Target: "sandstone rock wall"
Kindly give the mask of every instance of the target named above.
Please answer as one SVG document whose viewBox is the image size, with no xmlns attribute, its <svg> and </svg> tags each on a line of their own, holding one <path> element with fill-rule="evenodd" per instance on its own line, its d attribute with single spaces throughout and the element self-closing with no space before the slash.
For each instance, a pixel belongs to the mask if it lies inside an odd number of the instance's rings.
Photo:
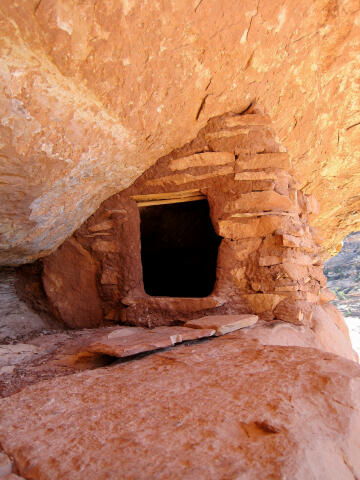
<svg viewBox="0 0 360 480">
<path fill-rule="evenodd" d="M 168 2 L 118 1 L 96 2 L 89 0 L 2 0 L 0 8 L 0 103 L 1 115 L 0 134 L 1 264 L 20 264 L 44 255 L 58 246 L 88 218 L 107 197 L 127 187 L 159 158 L 193 138 L 210 118 L 228 111 L 241 112 L 251 104 L 262 105 L 273 121 L 281 143 L 289 151 L 302 191 L 318 195 L 322 210 L 316 224 L 326 232 L 325 251 L 332 251 L 349 231 L 359 230 L 359 160 L 358 139 L 359 13 L 358 0 L 316 0 L 268 2 L 222 0 Z"/>
<path fill-rule="evenodd" d="M 207 313 L 254 313 L 267 322 L 276 319 L 313 327 L 313 306 L 330 300 L 319 254 L 320 237 L 310 223 L 319 210 L 315 199 L 302 193 L 292 174 L 292 161 L 277 140 L 268 117 L 257 113 L 239 115 L 228 114 L 212 119 L 192 142 L 162 158 L 128 189 L 109 198 L 58 251 L 44 259 L 43 283 L 54 313 L 70 327 L 88 327 L 107 322 L 119 322 L 152 326 L 175 323 Z M 150 203 L 179 201 L 206 196 L 210 205 L 210 215 L 215 230 L 222 238 L 218 255 L 216 283 L 213 292 L 205 298 L 176 298 L 149 296 L 145 293 L 142 276 L 139 208 Z"/>
</svg>

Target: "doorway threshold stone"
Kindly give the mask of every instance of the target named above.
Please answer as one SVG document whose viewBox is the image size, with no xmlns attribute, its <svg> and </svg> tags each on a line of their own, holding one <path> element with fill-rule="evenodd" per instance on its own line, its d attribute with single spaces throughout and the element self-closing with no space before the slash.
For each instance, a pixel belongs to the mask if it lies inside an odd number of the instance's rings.
<svg viewBox="0 0 360 480">
<path fill-rule="evenodd" d="M 216 331 L 215 335 L 218 336 L 235 331 L 239 329 L 251 326 L 255 324 L 258 320 L 258 316 L 254 315 L 246 314 L 241 315 L 220 315 L 208 316 L 188 321 L 184 326 L 197 329 L 209 328 L 217 330 Z"/>
<path fill-rule="evenodd" d="M 164 348 L 171 347 L 178 343 L 212 336 L 216 333 L 214 328 L 203 328 L 198 330 L 181 326 L 176 326 L 172 327 L 158 327 L 151 329 L 136 327 L 125 327 L 114 330 L 110 334 L 105 335 L 82 347 L 83 351 L 94 353 L 100 353 L 120 358 Z"/>
</svg>

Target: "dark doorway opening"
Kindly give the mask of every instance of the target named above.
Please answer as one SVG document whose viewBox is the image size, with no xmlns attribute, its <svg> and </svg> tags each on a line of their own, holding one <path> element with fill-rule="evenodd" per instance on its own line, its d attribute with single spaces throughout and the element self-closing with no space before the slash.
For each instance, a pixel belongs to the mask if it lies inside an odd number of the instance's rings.
<svg viewBox="0 0 360 480">
<path fill-rule="evenodd" d="M 189 297 L 206 297 L 211 293 L 214 287 L 216 278 L 216 266 L 218 249 L 221 239 L 214 231 L 209 214 L 209 206 L 207 200 L 142 207 L 140 208 L 141 226 L 141 253 L 143 272 L 143 277 L 145 292 L 152 296 Z"/>
</svg>

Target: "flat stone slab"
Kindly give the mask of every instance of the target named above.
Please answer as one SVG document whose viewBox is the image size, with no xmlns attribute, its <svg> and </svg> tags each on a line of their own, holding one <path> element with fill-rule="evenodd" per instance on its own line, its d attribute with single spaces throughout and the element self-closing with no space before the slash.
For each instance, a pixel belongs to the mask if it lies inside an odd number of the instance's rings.
<svg viewBox="0 0 360 480">
<path fill-rule="evenodd" d="M 109 334 L 96 339 L 96 341 L 83 346 L 83 350 L 89 352 L 105 354 L 120 358 L 158 349 L 169 347 L 187 340 L 195 340 L 201 338 L 213 336 L 216 329 L 212 328 L 202 328 L 196 331 L 192 328 L 177 326 L 171 327 L 165 326 L 152 329 L 137 327 L 125 327 L 114 330 Z"/>
<path fill-rule="evenodd" d="M 220 315 L 208 316 L 186 322 L 185 326 L 196 329 L 215 329 L 216 331 L 215 335 L 217 336 L 232 332 L 242 328 L 248 327 L 254 325 L 258 320 L 258 316 L 254 315 L 246 314 L 241 315 Z"/>
</svg>

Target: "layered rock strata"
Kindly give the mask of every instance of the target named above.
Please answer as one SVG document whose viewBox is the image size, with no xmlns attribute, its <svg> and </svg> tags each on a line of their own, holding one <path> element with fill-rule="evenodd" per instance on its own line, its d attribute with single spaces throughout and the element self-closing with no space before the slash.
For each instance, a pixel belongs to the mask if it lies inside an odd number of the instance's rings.
<svg viewBox="0 0 360 480">
<path fill-rule="evenodd" d="M 211 120 L 192 142 L 162 158 L 128 189 L 111 197 L 53 254 L 44 259 L 42 281 L 54 314 L 70 327 L 88 327 L 117 322 L 152 326 L 176 323 L 208 314 L 239 313 L 254 313 L 267 322 L 276 319 L 312 327 L 314 306 L 331 301 L 318 250 L 322 240 L 310 223 L 320 210 L 314 196 L 305 195 L 292 175 L 292 160 L 278 142 L 268 117 L 258 113 L 238 115 L 230 113 Z M 208 199 L 213 227 L 222 238 L 218 253 L 216 283 L 213 291 L 209 296 L 201 298 L 174 298 L 150 296 L 145 293 L 142 275 L 139 209 L 149 205 L 196 200 L 201 198 Z"/>
</svg>

